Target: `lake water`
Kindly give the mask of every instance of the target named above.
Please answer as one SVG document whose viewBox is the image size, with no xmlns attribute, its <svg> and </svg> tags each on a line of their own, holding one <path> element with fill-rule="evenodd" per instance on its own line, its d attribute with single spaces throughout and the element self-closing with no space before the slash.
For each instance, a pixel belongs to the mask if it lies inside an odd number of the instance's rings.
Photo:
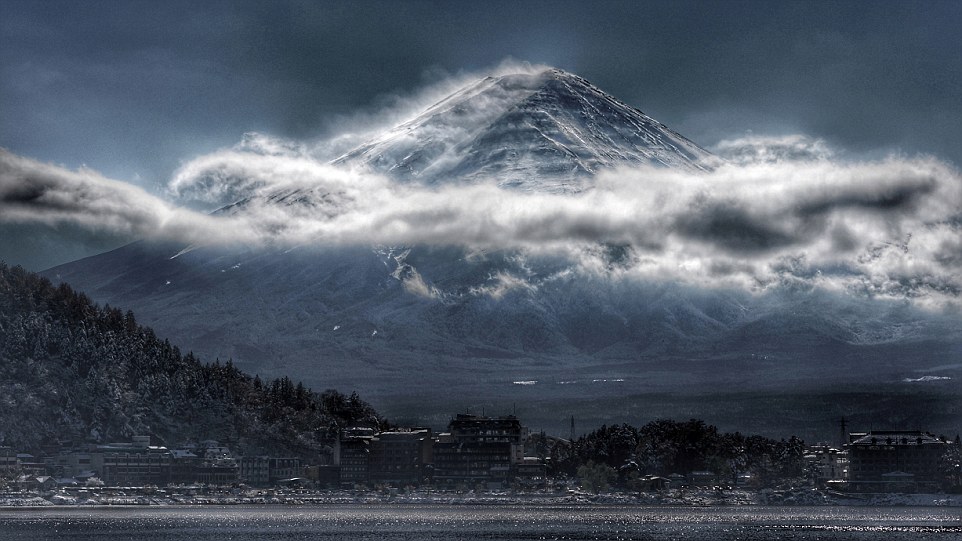
<svg viewBox="0 0 962 541">
<path fill-rule="evenodd" d="M 491 540 L 782 540 L 879 540 L 893 541 L 962 539 L 962 508 L 936 507 L 864 508 L 854 507 L 722 507 L 700 508 L 608 506 L 566 506 L 336 505 L 300 507 L 265 506 L 251 507 L 40 508 L 0 510 L 0 540 L 131 540 L 142 541 L 335 539 L 340 541 Z"/>
</svg>

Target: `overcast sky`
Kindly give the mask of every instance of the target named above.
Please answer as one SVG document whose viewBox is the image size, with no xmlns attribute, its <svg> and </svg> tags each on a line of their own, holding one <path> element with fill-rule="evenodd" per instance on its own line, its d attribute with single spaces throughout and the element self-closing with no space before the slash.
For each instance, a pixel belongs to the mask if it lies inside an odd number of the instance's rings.
<svg viewBox="0 0 962 541">
<path fill-rule="evenodd" d="M 734 2 L 249 2 L 97 2 L 4 0 L 0 5 L 0 146 L 14 154 L 75 169 L 86 165 L 108 178 L 130 182 L 158 194 L 180 165 L 200 155 L 235 144 L 250 130 L 298 140 L 334 135 L 345 117 L 376 110 L 397 95 L 407 95 L 452 73 L 481 70 L 508 57 L 571 70 L 706 147 L 750 133 L 770 135 L 797 133 L 824 139 L 841 151 L 870 155 L 929 153 L 957 166 L 962 163 L 962 2 Z M 113 246 L 126 237 L 79 232 L 69 227 L 6 225 L 0 226 L 0 258 L 37 270 Z"/>
</svg>

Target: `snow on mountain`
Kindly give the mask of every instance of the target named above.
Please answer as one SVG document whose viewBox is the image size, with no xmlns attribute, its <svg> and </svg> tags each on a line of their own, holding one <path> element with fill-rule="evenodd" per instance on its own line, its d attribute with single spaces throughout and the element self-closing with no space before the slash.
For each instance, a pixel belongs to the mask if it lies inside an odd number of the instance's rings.
<svg viewBox="0 0 962 541">
<path fill-rule="evenodd" d="M 335 160 L 335 164 L 364 165 L 400 180 L 421 182 L 428 185 L 452 181 L 469 182 L 480 179 L 496 178 L 500 186 L 534 191 L 561 192 L 580 191 L 598 169 L 628 164 L 650 164 L 699 170 L 705 168 L 709 153 L 654 119 L 614 98 L 578 76 L 556 69 L 550 69 L 537 73 L 519 73 L 486 78 L 451 95 L 410 120 Z"/>
</svg>

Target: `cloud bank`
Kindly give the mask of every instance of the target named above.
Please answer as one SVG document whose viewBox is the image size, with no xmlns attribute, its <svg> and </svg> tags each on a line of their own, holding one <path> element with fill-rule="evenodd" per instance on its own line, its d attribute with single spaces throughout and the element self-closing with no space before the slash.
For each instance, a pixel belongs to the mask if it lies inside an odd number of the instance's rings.
<svg viewBox="0 0 962 541">
<path fill-rule="evenodd" d="M 66 225 L 95 232 L 192 242 L 232 242 L 245 235 L 252 235 L 251 231 L 225 231 L 223 223 L 214 217 L 179 207 L 128 183 L 106 178 L 95 171 L 84 168 L 75 171 L 19 156 L 0 148 L 0 223 Z"/>
<path fill-rule="evenodd" d="M 709 172 L 695 173 L 646 167 L 609 170 L 596 175 L 593 187 L 576 194 L 531 193 L 498 188 L 496 178 L 470 184 L 451 182 L 431 188 L 322 162 L 302 145 L 251 134 L 242 144 L 191 160 L 179 169 L 169 184 L 170 200 L 200 202 L 221 209 L 213 214 L 199 213 L 88 170 L 71 171 L 0 151 L 0 221 L 15 222 L 71 223 L 79 227 L 196 244 L 230 243 L 311 245 L 410 244 L 457 245 L 472 249 L 517 249 L 530 253 L 566 254 L 585 271 L 682 281 L 705 287 L 734 287 L 757 292 L 777 287 L 830 289 L 861 296 L 901 299 L 932 307 L 959 305 L 962 289 L 962 173 L 933 157 L 893 157 L 871 161 L 841 160 L 825 143 L 800 136 L 730 140 L 715 149 L 728 159 Z M 598 246 L 625 246 L 616 269 L 606 262 Z"/>
</svg>

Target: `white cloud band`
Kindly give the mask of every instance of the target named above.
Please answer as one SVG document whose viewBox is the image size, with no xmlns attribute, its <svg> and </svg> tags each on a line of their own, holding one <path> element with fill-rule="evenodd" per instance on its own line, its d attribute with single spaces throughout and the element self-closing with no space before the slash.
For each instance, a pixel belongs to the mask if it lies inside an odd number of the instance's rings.
<svg viewBox="0 0 962 541">
<path fill-rule="evenodd" d="M 888 298 L 908 298 L 925 305 L 957 304 L 962 290 L 962 176 L 959 171 L 932 157 L 898 158 L 862 162 L 837 160 L 824 144 L 797 137 L 770 141 L 760 138 L 724 143 L 722 149 L 737 157 L 704 174 L 652 168 L 617 169 L 599 173 L 593 188 L 576 194 L 525 193 L 497 188 L 495 180 L 470 184 L 448 183 L 437 188 L 401 183 L 374 174 L 332 166 L 313 158 L 298 145 L 265 142 L 202 156 L 182 166 L 169 186 L 174 196 L 213 203 L 242 202 L 214 216 L 194 212 L 88 170 L 70 171 L 0 151 L 0 220 L 12 222 L 67 222 L 94 230 L 126 232 L 146 237 L 209 243 L 372 244 L 429 244 L 558 252 L 577 258 L 583 268 L 602 267 L 591 255 L 599 243 L 632 246 L 616 271 L 624 274 L 754 290 L 776 286 L 819 287 Z"/>
</svg>

